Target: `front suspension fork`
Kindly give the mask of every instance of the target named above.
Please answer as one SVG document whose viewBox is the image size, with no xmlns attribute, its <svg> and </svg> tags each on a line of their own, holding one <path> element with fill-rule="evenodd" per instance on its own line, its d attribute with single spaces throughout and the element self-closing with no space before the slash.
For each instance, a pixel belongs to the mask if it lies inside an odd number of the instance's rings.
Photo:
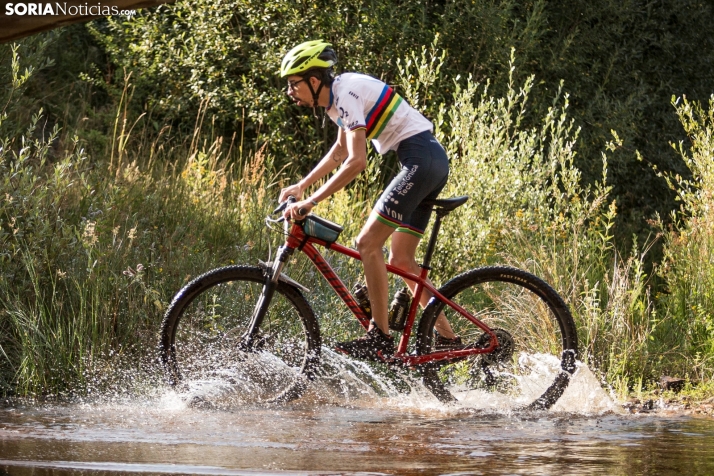
<svg viewBox="0 0 714 476">
<path fill-rule="evenodd" d="M 294 250 L 283 245 L 278 250 L 276 258 L 270 268 L 265 270 L 265 281 L 259 298 L 253 311 L 248 328 L 243 336 L 239 345 L 239 350 L 246 351 L 252 350 L 258 333 L 272 300 L 275 291 L 278 285 L 282 269 Z"/>
</svg>

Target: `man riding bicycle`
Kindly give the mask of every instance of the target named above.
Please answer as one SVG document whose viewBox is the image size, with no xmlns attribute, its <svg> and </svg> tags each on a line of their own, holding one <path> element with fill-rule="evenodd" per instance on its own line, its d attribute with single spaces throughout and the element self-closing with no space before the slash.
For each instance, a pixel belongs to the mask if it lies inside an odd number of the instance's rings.
<svg viewBox="0 0 714 476">
<path fill-rule="evenodd" d="M 436 198 L 445 185 L 449 174 L 449 161 L 443 148 L 432 134 L 433 124 L 401 98 L 390 86 L 375 78 L 360 73 L 345 73 L 335 77 L 333 69 L 338 59 L 330 44 L 319 40 L 304 42 L 290 50 L 282 61 L 280 75 L 288 81 L 287 94 L 300 106 L 323 107 L 328 115 L 338 126 L 337 138 L 329 151 L 312 171 L 299 182 L 281 190 L 280 202 L 293 195 L 298 201 L 288 206 L 284 216 L 300 220 L 321 202 L 346 186 L 367 167 L 366 141 L 370 139 L 380 155 L 395 149 L 402 169 L 384 190 L 357 239 L 357 248 L 362 259 L 372 312 L 373 321 L 366 335 L 356 340 L 337 343 L 336 350 L 358 358 L 373 359 L 394 354 L 394 339 L 389 335 L 388 318 L 388 276 L 381 249 L 391 235 L 389 264 L 419 276 L 420 270 L 415 258 L 416 250 L 430 218 L 431 208 L 421 202 Z M 435 348 L 459 346 L 462 340 L 456 335 L 442 313 L 435 324 L 436 333 Z M 306 199 L 302 199 L 305 190 L 341 165 L 340 169 Z M 424 291 L 420 303 L 424 307 L 432 295 Z M 416 283 L 404 280 L 414 294 Z"/>
</svg>

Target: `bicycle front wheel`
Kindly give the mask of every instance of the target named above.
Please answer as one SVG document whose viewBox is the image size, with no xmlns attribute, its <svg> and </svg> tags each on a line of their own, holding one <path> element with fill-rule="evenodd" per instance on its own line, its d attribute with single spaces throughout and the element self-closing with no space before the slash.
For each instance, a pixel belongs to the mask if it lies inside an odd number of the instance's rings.
<svg viewBox="0 0 714 476">
<path fill-rule="evenodd" d="M 480 320 L 497 334 L 499 345 L 493 352 L 457 361 L 427 365 L 423 370 L 424 384 L 442 401 L 454 400 L 453 393 L 467 399 L 472 392 L 488 392 L 476 398 L 490 400 L 493 406 L 514 406 L 526 409 L 548 409 L 562 396 L 575 370 L 575 360 L 578 348 L 576 327 L 567 306 L 555 290 L 542 280 L 527 272 L 509 267 L 486 267 L 471 270 L 447 282 L 439 291 Z M 488 347 L 490 339 L 480 328 L 434 297 L 426 308 L 418 328 L 417 350 L 421 355 L 438 350 L 433 331 L 439 313 L 443 311 L 464 346 Z"/>
<path fill-rule="evenodd" d="M 320 332 L 313 311 L 298 289 L 280 280 L 273 295 L 266 315 L 251 337 L 247 335 L 255 307 L 260 298 L 266 278 L 261 268 L 248 266 L 230 266 L 211 271 L 195 279 L 184 287 L 174 298 L 163 319 L 160 339 L 160 355 L 170 384 L 229 386 L 241 401 L 248 403 L 289 401 L 300 396 L 315 372 L 320 356 Z"/>
</svg>

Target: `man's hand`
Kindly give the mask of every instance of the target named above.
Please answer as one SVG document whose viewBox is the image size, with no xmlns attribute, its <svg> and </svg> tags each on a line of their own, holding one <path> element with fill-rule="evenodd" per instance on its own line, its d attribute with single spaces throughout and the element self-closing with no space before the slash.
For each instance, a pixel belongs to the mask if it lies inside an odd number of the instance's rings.
<svg viewBox="0 0 714 476">
<path fill-rule="evenodd" d="M 279 202 L 283 202 L 287 200 L 291 196 L 295 197 L 298 200 L 302 199 L 303 191 L 299 184 L 296 184 L 283 188 L 279 196 Z"/>
<path fill-rule="evenodd" d="M 296 202 L 287 206 L 283 214 L 284 217 L 289 219 L 300 220 L 304 219 L 310 212 L 315 205 L 309 200 L 305 200 L 303 201 Z M 299 214 L 301 209 L 305 214 Z"/>
</svg>

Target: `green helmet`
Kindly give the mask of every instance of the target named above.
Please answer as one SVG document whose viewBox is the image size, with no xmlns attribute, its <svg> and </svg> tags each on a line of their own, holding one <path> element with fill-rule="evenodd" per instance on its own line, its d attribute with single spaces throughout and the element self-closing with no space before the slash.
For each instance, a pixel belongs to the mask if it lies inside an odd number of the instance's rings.
<svg viewBox="0 0 714 476">
<path fill-rule="evenodd" d="M 321 40 L 314 40 L 300 44 L 289 51 L 285 56 L 282 61 L 280 73 L 282 77 L 293 75 L 300 75 L 314 68 L 329 68 L 338 62 L 336 54 L 330 46 L 332 45 Z"/>
</svg>

